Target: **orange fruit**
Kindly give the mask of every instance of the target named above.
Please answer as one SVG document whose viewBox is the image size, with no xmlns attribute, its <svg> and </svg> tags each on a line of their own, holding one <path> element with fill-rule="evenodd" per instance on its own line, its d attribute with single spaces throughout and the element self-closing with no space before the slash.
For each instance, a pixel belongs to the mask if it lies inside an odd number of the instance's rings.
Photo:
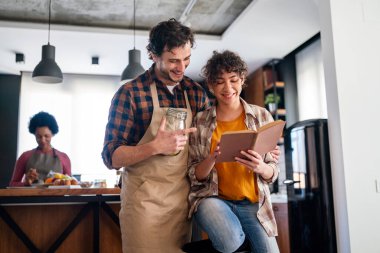
<svg viewBox="0 0 380 253">
<path fill-rule="evenodd" d="M 47 184 L 53 183 L 53 178 L 47 178 L 45 181 L 46 185 Z"/>
</svg>

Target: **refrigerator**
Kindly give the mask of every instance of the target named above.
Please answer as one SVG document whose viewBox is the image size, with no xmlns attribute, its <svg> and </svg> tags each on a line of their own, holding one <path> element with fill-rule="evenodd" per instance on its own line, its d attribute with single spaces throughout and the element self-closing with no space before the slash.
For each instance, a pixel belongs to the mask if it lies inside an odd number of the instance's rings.
<svg viewBox="0 0 380 253">
<path fill-rule="evenodd" d="M 327 119 L 313 119 L 298 122 L 287 128 L 284 133 L 286 174 L 286 179 L 284 182 L 287 186 L 289 222 L 289 232 L 291 253 L 333 253 L 337 252 L 335 227 L 330 158 L 328 136 Z"/>
</svg>

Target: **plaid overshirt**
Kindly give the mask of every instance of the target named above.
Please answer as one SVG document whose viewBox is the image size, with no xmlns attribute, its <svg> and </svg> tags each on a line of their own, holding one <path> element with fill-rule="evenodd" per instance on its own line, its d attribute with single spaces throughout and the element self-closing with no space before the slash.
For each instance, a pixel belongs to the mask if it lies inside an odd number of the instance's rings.
<svg viewBox="0 0 380 253">
<path fill-rule="evenodd" d="M 197 114 L 193 121 L 193 126 L 197 127 L 197 132 L 193 133 L 189 135 L 189 157 L 188 164 L 189 169 L 188 174 L 191 184 L 191 188 L 189 196 L 190 209 L 189 214 L 189 219 L 193 215 L 202 199 L 212 196 L 218 196 L 218 180 L 217 171 L 214 166 L 207 179 L 203 181 L 197 181 L 195 174 L 195 167 L 209 155 L 210 151 L 212 134 L 216 127 L 216 107 L 214 106 L 206 110 Z M 257 183 L 259 191 L 259 208 L 257 216 L 269 236 L 277 236 L 277 226 L 272 207 L 268 183 L 273 183 L 277 179 L 279 172 L 278 165 L 268 152 L 264 157 L 264 161 L 274 169 L 274 175 L 269 182 L 260 177 L 257 177 Z M 246 116 L 245 123 L 248 129 L 255 130 L 259 127 L 273 121 L 273 118 L 267 110 L 258 106 L 248 104 L 241 98 Z"/>
<path fill-rule="evenodd" d="M 112 154 L 121 145 L 135 146 L 143 136 L 151 121 L 153 110 L 153 105 L 150 87 L 150 83 L 156 82 L 158 96 L 160 107 L 165 107 L 186 108 L 186 104 L 183 90 L 186 91 L 193 115 L 209 107 L 209 100 L 205 91 L 200 85 L 189 78 L 185 76 L 181 82 L 174 89 L 172 94 L 167 88 L 156 76 L 154 72 L 154 68 L 155 64 L 153 64 L 150 69 L 135 79 L 121 86 L 113 97 L 109 111 L 108 122 L 106 128 L 102 156 L 104 164 L 110 169 L 113 169 L 112 164 Z"/>
</svg>

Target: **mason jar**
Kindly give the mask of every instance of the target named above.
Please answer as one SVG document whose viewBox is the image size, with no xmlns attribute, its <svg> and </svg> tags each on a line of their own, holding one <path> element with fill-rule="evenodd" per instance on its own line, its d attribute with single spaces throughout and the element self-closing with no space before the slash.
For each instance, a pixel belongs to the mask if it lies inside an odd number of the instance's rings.
<svg viewBox="0 0 380 253">
<path fill-rule="evenodd" d="M 177 130 L 181 130 L 186 128 L 186 124 L 187 112 L 185 111 L 179 110 L 175 108 L 169 108 L 166 113 L 166 127 L 165 125 L 166 130 L 171 131 Z"/>
<path fill-rule="evenodd" d="M 169 108 L 166 113 L 165 118 L 166 116 L 166 122 L 165 129 L 168 131 L 182 130 L 186 128 L 186 124 L 187 112 L 185 111 L 174 108 Z M 180 151 L 176 152 L 178 153 L 169 154 L 172 155 L 177 155 Z"/>
</svg>

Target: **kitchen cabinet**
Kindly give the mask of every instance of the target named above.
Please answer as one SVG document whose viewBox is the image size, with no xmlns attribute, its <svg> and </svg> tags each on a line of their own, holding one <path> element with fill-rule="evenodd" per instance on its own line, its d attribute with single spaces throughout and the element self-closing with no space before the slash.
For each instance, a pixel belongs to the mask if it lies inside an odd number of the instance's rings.
<svg viewBox="0 0 380 253">
<path fill-rule="evenodd" d="M 276 238 L 279 248 L 281 253 L 290 253 L 290 247 L 289 232 L 288 211 L 288 204 L 286 203 L 272 203 L 272 205 L 277 224 L 278 230 L 278 235 Z"/>
<path fill-rule="evenodd" d="M 98 252 L 117 253 L 121 252 L 121 239 L 118 215 L 120 208 L 120 188 L 91 188 L 75 189 L 15 188 L 13 189 L 0 189 L 0 252 L 14 253 L 41 252 L 69 252 L 73 253 L 80 252 Z"/>
<path fill-rule="evenodd" d="M 252 73 L 247 77 L 247 87 L 244 88 L 244 92 L 242 96 L 248 103 L 257 105 L 265 108 L 270 111 L 274 119 L 281 119 L 286 121 L 285 94 L 285 83 L 279 80 L 276 69 L 275 65 L 277 61 L 272 61 L 264 66 L 258 69 Z M 266 104 L 266 100 L 272 95 L 275 99 L 274 108 L 268 104 Z"/>
<path fill-rule="evenodd" d="M 266 106 L 264 104 L 264 72 L 263 68 L 260 68 L 255 71 L 249 75 L 248 74 L 246 83 L 247 85 L 243 90 L 242 96 L 246 101 L 247 103 L 257 105 L 262 107 Z"/>
</svg>

